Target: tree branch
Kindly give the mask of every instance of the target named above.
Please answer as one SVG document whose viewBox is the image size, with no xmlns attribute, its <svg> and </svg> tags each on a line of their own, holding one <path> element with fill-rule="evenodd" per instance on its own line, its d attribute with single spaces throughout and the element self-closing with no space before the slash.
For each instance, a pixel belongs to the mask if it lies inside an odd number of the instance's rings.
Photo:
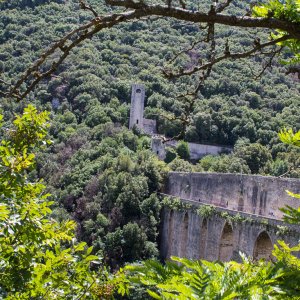
<svg viewBox="0 0 300 300">
<path fill-rule="evenodd" d="M 211 68 L 216 64 L 226 59 L 239 59 L 248 57 L 259 51 L 267 47 L 269 47 L 281 42 L 285 41 L 291 38 L 287 35 L 280 38 L 261 44 L 257 42 L 252 49 L 249 50 L 244 52 L 233 53 L 227 52 L 223 55 L 211 60 L 206 63 L 199 66 L 197 66 L 190 70 L 184 71 L 182 71 L 178 73 L 173 73 L 166 71 L 164 71 L 165 76 L 168 78 L 177 78 L 182 76 L 191 75 L 203 70 L 207 70 Z"/>
<path fill-rule="evenodd" d="M 267 61 L 264 65 L 262 69 L 259 73 L 260 74 L 256 75 L 254 79 L 256 80 L 262 76 L 262 75 L 266 70 L 267 69 L 271 67 L 272 65 L 272 63 L 276 55 L 280 53 L 282 51 L 283 47 L 279 47 L 279 48 L 275 50 L 270 52 L 271 53 L 264 53 L 265 55 L 269 54 L 270 56 Z"/>
<path fill-rule="evenodd" d="M 234 0 L 229 0 L 225 1 L 225 2 L 218 5 L 216 9 L 216 12 L 219 13 L 225 10 L 233 1 Z"/>
<path fill-rule="evenodd" d="M 93 9 L 91 5 L 87 5 L 85 1 L 83 0 L 79 0 L 79 2 L 80 8 L 84 10 L 88 10 L 92 12 L 94 16 L 94 17 L 98 17 L 98 13 Z"/>
<path fill-rule="evenodd" d="M 199 44 L 206 41 L 207 40 L 207 36 L 206 38 L 202 38 L 199 40 L 194 41 L 190 46 L 191 47 L 183 49 L 174 55 L 174 57 L 169 60 L 168 63 L 173 63 L 178 57 L 184 53 L 186 53 L 192 50 Z"/>
<path fill-rule="evenodd" d="M 70 51 L 86 39 L 90 38 L 95 34 L 105 28 L 110 28 L 119 23 L 147 16 L 142 10 L 137 10 L 116 14 L 108 15 L 104 17 L 100 16 L 70 32 L 54 44 L 43 53 L 38 60 L 34 62 L 32 66 L 28 68 L 25 72 L 12 88 L 7 92 L 2 92 L 2 95 L 9 97 L 14 97 L 20 100 L 28 95 L 40 81 L 44 79 L 56 71 L 58 67 L 65 59 L 69 55 Z M 58 60 L 54 61 L 49 69 L 41 73 L 41 70 L 51 56 L 59 51 L 62 52 L 59 56 Z M 23 83 L 27 83 L 28 86 L 25 92 L 21 93 L 20 88 Z"/>
<path fill-rule="evenodd" d="M 137 2 L 130 0 L 105 0 L 106 4 L 113 6 L 124 7 L 132 9 L 143 9 L 147 15 L 154 15 L 174 18 L 185 21 L 195 23 L 209 23 L 220 24 L 238 27 L 251 28 L 255 28 L 278 29 L 287 32 L 291 38 L 300 39 L 300 28 L 299 24 L 285 20 L 281 20 L 274 18 L 263 18 L 243 16 L 227 15 L 219 13 L 212 14 L 208 13 L 203 13 L 199 11 L 195 11 L 179 8 L 160 5 L 149 5 L 141 1 Z"/>
</svg>

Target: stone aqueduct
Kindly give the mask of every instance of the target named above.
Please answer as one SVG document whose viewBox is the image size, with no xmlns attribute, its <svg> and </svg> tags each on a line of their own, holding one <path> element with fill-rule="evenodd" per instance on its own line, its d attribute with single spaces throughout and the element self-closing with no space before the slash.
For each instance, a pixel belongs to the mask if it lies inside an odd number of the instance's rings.
<svg viewBox="0 0 300 300">
<path fill-rule="evenodd" d="M 160 249 L 162 258 L 167 258 L 173 255 L 197 259 L 202 258 L 209 260 L 214 260 L 218 259 L 224 261 L 232 259 L 239 260 L 239 250 L 250 256 L 257 258 L 270 256 L 274 244 L 279 238 L 291 244 L 296 244 L 300 235 L 299 226 L 289 226 L 281 221 L 282 214 L 278 209 L 286 204 L 295 207 L 300 206 L 295 199 L 288 196 L 285 190 L 289 190 L 300 194 L 300 181 L 296 179 L 283 179 L 272 177 L 254 176 L 231 174 L 185 173 L 170 172 L 163 192 L 172 197 L 179 197 L 181 201 L 192 204 L 194 208 L 178 211 L 165 208 L 163 212 Z M 162 141 L 160 136 L 156 136 L 156 120 L 144 119 L 145 93 L 145 87 L 140 84 L 133 84 L 132 89 L 129 128 L 137 127 L 152 137 L 152 150 L 163 160 L 165 156 L 165 145 Z M 196 160 L 207 154 L 217 154 L 225 150 L 229 152 L 233 149 L 229 147 L 189 143 L 191 158 Z M 203 217 L 195 212 L 195 206 L 212 205 L 218 213 L 207 217 Z M 238 214 L 249 222 L 233 222 L 223 217 L 225 213 L 233 216 Z M 278 233 L 282 227 L 287 228 L 284 235 Z M 177 146 L 175 141 L 167 143 L 168 146 Z"/>
<path fill-rule="evenodd" d="M 285 224 L 281 219 L 283 215 L 279 208 L 287 204 L 293 207 L 300 206 L 297 200 L 287 195 L 286 190 L 294 191 L 296 193 L 300 193 L 300 181 L 296 179 L 285 179 L 270 177 L 229 174 L 197 173 L 184 173 L 170 172 L 163 193 L 171 199 L 175 197 L 180 199 L 182 203 L 189 204 L 188 208 L 178 210 L 165 207 L 163 211 L 161 233 L 161 241 L 160 246 L 162 258 L 166 259 L 173 255 L 193 259 L 219 260 L 224 261 L 241 259 L 238 252 L 242 252 L 257 259 L 270 257 L 273 247 L 277 240 L 283 240 L 291 245 L 295 245 L 299 242 L 300 232 L 299 226 Z M 208 205 L 214 208 L 214 213 L 207 216 L 197 213 L 197 209 Z"/>
</svg>

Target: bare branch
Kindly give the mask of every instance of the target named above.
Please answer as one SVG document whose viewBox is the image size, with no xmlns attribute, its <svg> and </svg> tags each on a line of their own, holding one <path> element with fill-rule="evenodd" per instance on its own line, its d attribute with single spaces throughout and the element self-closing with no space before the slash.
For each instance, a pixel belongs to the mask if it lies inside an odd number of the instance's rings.
<svg viewBox="0 0 300 300">
<path fill-rule="evenodd" d="M 84 10 L 88 10 L 92 12 L 94 16 L 94 17 L 98 17 L 98 13 L 93 9 L 91 5 L 87 5 L 85 1 L 83 0 L 79 0 L 79 2 L 80 8 Z"/>
<path fill-rule="evenodd" d="M 264 18 L 241 16 L 227 15 L 219 13 L 203 13 L 199 11 L 196 11 L 179 8 L 160 5 L 149 5 L 141 1 L 135 2 L 131 0 L 104 0 L 109 5 L 123 7 L 134 9 L 141 9 L 148 15 L 152 15 L 163 16 L 194 23 L 211 23 L 220 24 L 238 27 L 251 28 L 279 29 L 288 33 L 291 38 L 300 39 L 300 29 L 299 24 L 285 20 L 281 20 L 274 18 Z"/>
<path fill-rule="evenodd" d="M 279 48 L 274 50 L 269 53 L 270 55 L 270 56 L 265 64 L 259 74 L 254 77 L 255 80 L 259 79 L 266 70 L 271 67 L 273 60 L 277 54 L 278 54 L 282 51 L 283 47 L 281 47 Z M 266 55 L 268 54 L 266 53 L 262 53 Z"/>
<path fill-rule="evenodd" d="M 225 2 L 218 5 L 216 9 L 216 13 L 219 13 L 225 10 L 233 1 L 234 0 L 226 0 Z"/>
<path fill-rule="evenodd" d="M 194 41 L 189 48 L 186 48 L 176 53 L 172 59 L 167 62 L 172 63 L 178 58 L 178 57 L 184 53 L 187 53 L 192 50 L 195 49 L 196 46 L 201 43 L 206 41 L 207 38 L 203 39 L 202 37 L 202 39 Z"/>
<path fill-rule="evenodd" d="M 192 113 L 193 113 L 196 100 L 197 100 L 194 93 L 188 94 L 190 93 L 185 93 L 187 94 L 180 95 L 176 97 L 177 99 L 182 97 L 184 105 L 182 112 L 180 116 L 177 116 L 173 113 L 161 113 L 160 116 L 165 119 L 169 121 L 179 121 L 181 125 L 181 129 L 178 135 L 175 136 L 171 138 L 164 138 L 163 143 L 167 142 L 168 141 L 182 139 L 185 137 L 186 129 L 187 131 L 187 126 L 191 124 L 192 120 Z"/>
<path fill-rule="evenodd" d="M 255 46 L 249 50 L 244 52 L 232 53 L 225 53 L 225 54 L 207 62 L 208 63 L 197 66 L 190 70 L 184 71 L 182 71 L 178 73 L 173 73 L 165 71 L 164 72 L 165 76 L 168 78 L 177 78 L 182 76 L 191 75 L 203 70 L 208 70 L 214 66 L 216 64 L 226 59 L 239 59 L 248 57 L 258 52 L 267 47 L 273 46 L 274 45 L 280 42 L 290 39 L 290 36 L 287 35 L 280 38 L 261 44 L 257 42 L 253 45 Z"/>
<path fill-rule="evenodd" d="M 39 59 L 30 67 L 26 71 L 12 88 L 6 92 L 2 92 L 2 95 L 9 97 L 14 97 L 19 100 L 27 96 L 39 82 L 49 76 L 56 71 L 58 67 L 65 59 L 69 55 L 70 51 L 86 39 L 90 38 L 104 28 L 109 28 L 119 23 L 146 16 L 144 12 L 140 10 L 125 12 L 118 14 L 114 14 L 101 17 L 100 16 L 70 32 L 53 45 L 41 55 Z M 50 68 L 43 72 L 41 70 L 45 65 L 48 60 L 54 53 L 60 53 L 58 59 L 52 63 Z M 22 94 L 20 90 L 23 83 L 27 83 L 28 85 L 26 90 Z"/>
</svg>

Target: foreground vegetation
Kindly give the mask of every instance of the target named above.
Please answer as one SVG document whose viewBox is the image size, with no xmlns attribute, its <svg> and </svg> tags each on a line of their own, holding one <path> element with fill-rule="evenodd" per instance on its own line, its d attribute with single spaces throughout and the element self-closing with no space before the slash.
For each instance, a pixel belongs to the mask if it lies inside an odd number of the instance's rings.
<svg viewBox="0 0 300 300">
<path fill-rule="evenodd" d="M 44 193 L 45 187 L 41 181 L 32 182 L 28 179 L 27 172 L 34 167 L 37 147 L 45 145 L 48 141 L 46 141 L 48 113 L 44 112 L 38 114 L 34 106 L 28 106 L 25 110 L 23 115 L 15 119 L 12 127 L 8 128 L 0 146 L 1 166 L 0 187 L 1 191 L 0 214 L 0 297 L 6 299 L 79 299 L 84 298 L 95 299 L 104 298 L 112 293 L 113 285 L 109 283 L 110 275 L 102 265 L 99 257 L 91 254 L 92 247 L 88 248 L 84 242 L 78 243 L 74 235 L 76 225 L 74 221 L 59 222 L 52 218 L 50 206 L 54 203 L 48 200 L 49 195 Z M 91 264 L 98 266 L 96 271 L 91 271 Z"/>
</svg>

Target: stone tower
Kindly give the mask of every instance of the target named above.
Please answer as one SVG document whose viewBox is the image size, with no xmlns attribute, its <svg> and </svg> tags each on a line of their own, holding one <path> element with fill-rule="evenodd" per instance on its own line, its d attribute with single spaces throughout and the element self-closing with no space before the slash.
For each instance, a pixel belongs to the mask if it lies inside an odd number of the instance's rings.
<svg viewBox="0 0 300 300">
<path fill-rule="evenodd" d="M 129 124 L 129 129 L 130 129 L 135 125 L 140 128 L 143 129 L 143 117 L 144 109 L 145 93 L 145 89 L 143 85 L 137 84 L 133 84 L 132 86 L 131 101 L 130 117 Z"/>
</svg>

